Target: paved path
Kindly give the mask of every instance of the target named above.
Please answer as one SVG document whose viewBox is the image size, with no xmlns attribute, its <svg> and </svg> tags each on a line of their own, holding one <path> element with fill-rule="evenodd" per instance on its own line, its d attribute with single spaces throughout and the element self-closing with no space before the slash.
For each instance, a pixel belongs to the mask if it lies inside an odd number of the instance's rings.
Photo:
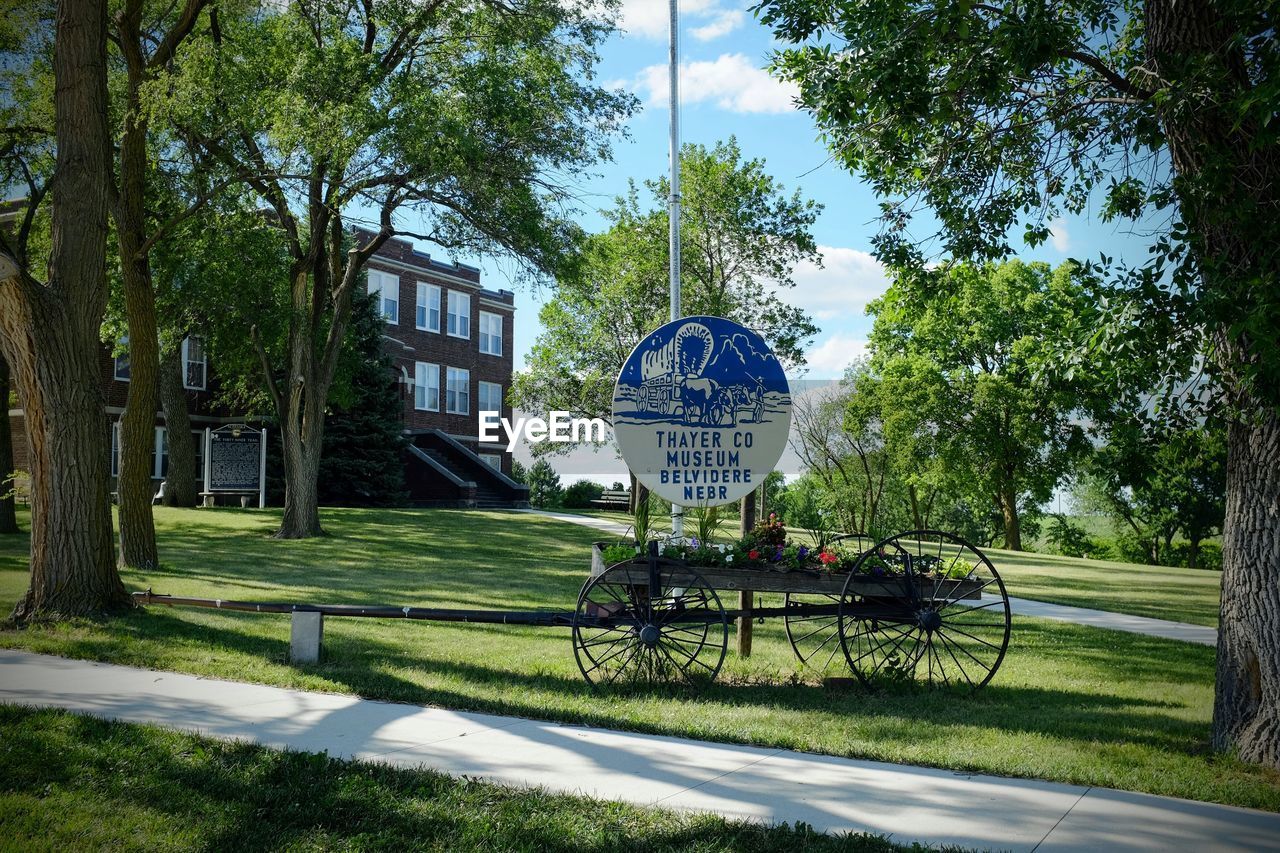
<svg viewBox="0 0 1280 853">
<path fill-rule="evenodd" d="M 1217 645 L 1217 628 L 1079 607 L 1055 604 L 1010 597 L 1010 605 L 1013 613 L 1109 629 L 1213 646 Z M 530 509 L 521 511 L 593 528 L 612 535 L 624 535 L 631 529 L 624 524 L 584 515 Z"/>
<path fill-rule="evenodd" d="M 1104 789 L 996 777 L 614 731 L 297 691 L 6 650 L 0 652 L 0 702 L 60 708 L 117 720 L 155 724 L 217 737 L 411 767 L 424 767 L 510 784 L 770 822 L 806 822 L 820 830 L 872 832 L 899 840 L 1018 851 L 1148 850 L 1251 851 L 1275 848 L 1280 835 L 1280 814 Z"/>
</svg>

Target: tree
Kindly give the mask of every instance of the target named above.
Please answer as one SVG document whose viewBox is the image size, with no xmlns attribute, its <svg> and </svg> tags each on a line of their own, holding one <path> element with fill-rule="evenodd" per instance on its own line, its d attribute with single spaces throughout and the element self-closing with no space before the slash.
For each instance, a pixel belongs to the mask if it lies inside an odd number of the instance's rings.
<svg viewBox="0 0 1280 853">
<path fill-rule="evenodd" d="M 863 367 L 851 368 L 849 375 L 838 384 L 793 395 L 793 424 L 791 445 L 807 469 L 804 493 L 814 491 L 811 479 L 816 479 L 837 520 L 835 525 L 844 532 L 867 533 L 879 529 L 880 507 L 889 474 L 888 460 L 878 428 L 868 420 L 858 424 L 846 421 L 846 409 L 850 402 L 856 377 Z M 787 489 L 787 505 L 789 510 L 795 505 L 791 493 L 802 486 L 795 484 Z"/>
<path fill-rule="evenodd" d="M 884 422 L 886 444 L 918 442 L 923 435 L 949 471 L 962 473 L 977 494 L 1001 511 L 1006 548 L 1022 550 L 1022 512 L 1042 505 L 1088 447 L 1083 429 L 1075 419 L 1082 401 L 1074 385 L 1036 374 L 1037 368 L 1050 358 L 1062 329 L 1072 325 L 1089 300 L 1072 264 L 1051 271 L 1048 265 L 1013 261 L 1000 265 L 949 264 L 914 276 L 901 276 L 867 310 L 876 317 L 871 336 L 872 365 L 880 384 L 879 397 L 893 405 Z"/>
<path fill-rule="evenodd" d="M 552 275 L 571 266 L 579 231 L 573 226 L 571 185 L 608 152 L 608 140 L 632 109 L 632 97 L 591 85 L 598 44 L 613 30 L 581 6 L 541 0 L 515 5 L 496 0 L 474 3 L 446 0 L 410 4 L 386 0 L 342 0 L 324 4 L 291 4 L 282 11 L 222 16 L 211 40 L 184 52 L 184 78 L 171 88 L 162 109 L 200 155 L 215 158 L 228 174 L 241 176 L 268 210 L 290 261 L 280 312 L 288 323 L 283 345 L 274 349 L 258 324 L 248 328 L 282 435 L 286 493 L 279 538 L 321 535 L 317 486 L 328 398 L 351 313 L 351 295 L 362 282 L 365 262 L 386 240 L 399 233 L 456 250 L 503 253 L 518 259 L 532 275 Z M 373 231 L 353 245 L 346 243 L 359 210 L 373 210 Z M 403 222 L 411 213 L 422 225 Z"/>
<path fill-rule="evenodd" d="M 1230 409 L 1222 602 L 1212 740 L 1216 748 L 1280 768 L 1280 525 L 1269 508 L 1280 504 L 1280 202 L 1280 142 L 1273 130 L 1280 94 L 1275 82 L 1280 53 L 1272 13 L 1242 0 L 1130 3 L 1069 1 L 1048 6 L 1012 3 L 762 0 L 760 16 L 789 47 L 776 55 L 777 72 L 800 85 L 800 103 L 813 114 L 840 163 L 864 176 L 883 197 L 886 227 L 876 245 L 881 258 L 919 268 L 927 259 L 910 241 L 912 199 L 937 216 L 944 250 L 958 257 L 995 258 L 1010 253 L 1009 230 L 1021 223 L 1031 243 L 1043 241 L 1060 211 L 1082 212 L 1099 190 L 1102 219 L 1159 224 L 1144 264 L 1111 270 L 1111 296 L 1094 322 L 1079 326 L 1080 340 L 1107 360 L 1095 366 L 1120 380 L 1133 374 L 1172 389 L 1199 353 L 1217 381 L 1216 399 Z"/>
<path fill-rule="evenodd" d="M 106 255 L 110 138 L 107 111 L 106 0 L 59 0 L 51 21 L 44 6 L 19 9 L 29 27 L 14 43 L 21 53 L 15 67 L 50 69 L 54 87 L 26 97 L 23 91 L 34 84 L 11 70 L 4 73 L 15 97 L 0 102 L 7 137 L 0 151 L 5 184 L 25 186 L 27 194 L 14 231 L 0 231 L 0 347 L 11 369 L 25 418 L 30 450 L 31 488 L 30 587 L 12 612 L 15 622 L 102 612 L 132 606 L 115 566 L 108 494 L 108 437 L 99 369 L 99 329 L 107 302 Z M 47 216 L 50 239 L 46 248 L 31 245 L 38 218 Z M 40 281 L 33 272 L 43 260 L 46 276 Z"/>
<path fill-rule="evenodd" d="M 562 493 L 559 476 L 547 460 L 543 458 L 534 462 L 527 471 L 526 482 L 529 488 L 529 499 L 532 506 L 541 508 L 554 507 L 560 505 Z"/>
<path fill-rule="evenodd" d="M 562 502 L 564 507 L 581 509 L 590 508 L 593 500 L 601 499 L 604 489 L 600 484 L 585 479 L 576 481 L 564 490 Z"/>
<path fill-rule="evenodd" d="M 1170 564 L 1174 537 L 1181 532 L 1189 541 L 1188 564 L 1195 569 L 1202 541 L 1220 529 L 1224 515 L 1226 454 L 1224 430 L 1212 424 L 1152 425 L 1142 418 L 1133 417 L 1107 425 L 1108 443 L 1097 450 L 1077 493 L 1084 509 L 1105 512 L 1142 544 L 1145 558 L 1149 564 Z"/>
<path fill-rule="evenodd" d="M 156 222 L 156 192 L 148 186 L 156 178 L 149 110 L 144 102 L 144 91 L 165 76 L 181 45 L 191 34 L 210 0 L 186 0 L 181 4 L 148 4 L 142 0 L 126 0 L 111 20 L 113 41 L 123 62 L 124 103 L 118 112 L 122 122 L 118 142 L 118 166 L 112 199 L 129 342 L 130 378 L 126 407 L 120 419 L 120 452 L 117 491 L 119 498 L 120 564 L 148 569 L 159 565 L 152 508 L 153 492 L 151 464 L 155 440 L 154 422 L 161 379 L 159 334 L 150 260 L 151 248 L 171 229 L 176 219 Z M 205 201 L 201 195 L 192 203 L 197 207 Z"/>
<path fill-rule="evenodd" d="M 805 312 L 782 301 L 778 294 L 795 285 L 790 275 L 800 261 L 820 261 L 810 229 L 821 207 L 795 193 L 788 196 L 759 159 L 744 160 L 735 139 L 710 149 L 691 144 L 682 148 L 682 308 L 685 315 L 709 314 L 736 320 L 760 333 L 786 365 L 804 365 L 803 348 L 817 330 Z M 644 183 L 652 197 L 652 207 L 643 209 L 636 186 L 606 214 L 611 227 L 588 240 L 578 275 L 561 279 L 555 295 L 538 314 L 542 327 L 526 361 L 528 367 L 514 378 L 511 395 L 514 406 L 527 410 L 559 410 L 612 422 L 613 386 L 625 360 L 644 337 L 669 319 L 667 182 L 663 179 Z M 552 450 L 569 446 L 546 444 Z"/>
<path fill-rule="evenodd" d="M 10 377 L 8 365 L 0 354 L 0 401 L 5 411 L 0 416 L 0 534 L 15 534 L 21 532 L 16 519 L 16 510 L 11 479 L 13 474 L 13 459 L 12 442 L 8 414 L 10 395 Z"/>
<path fill-rule="evenodd" d="M 383 349 L 384 322 L 375 297 L 357 294 L 354 300 L 351 328 L 347 337 L 348 366 L 339 372 L 348 378 L 333 395 L 335 404 L 328 416 L 321 462 L 319 498 L 326 505 L 388 506 L 402 504 L 407 500 L 402 454 L 407 441 L 404 435 L 403 400 L 398 389 L 393 363 Z"/>
</svg>

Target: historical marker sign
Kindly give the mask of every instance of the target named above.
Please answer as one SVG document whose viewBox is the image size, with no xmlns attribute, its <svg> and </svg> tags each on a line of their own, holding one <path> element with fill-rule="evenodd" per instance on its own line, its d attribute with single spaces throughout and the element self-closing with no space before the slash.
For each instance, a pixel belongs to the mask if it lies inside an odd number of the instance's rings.
<svg viewBox="0 0 1280 853">
<path fill-rule="evenodd" d="M 260 491 L 261 484 L 264 434 L 260 431 L 245 427 L 223 427 L 211 432 L 209 437 L 208 460 L 209 480 L 206 487 L 207 491 Z"/>
<path fill-rule="evenodd" d="M 614 432 L 620 452 L 635 476 L 654 493 L 682 506 L 713 506 L 736 501 L 756 488 L 777 464 L 787 443 L 791 410 L 789 386 L 781 365 L 761 336 L 739 324 L 718 317 L 697 316 L 678 319 L 659 328 L 638 345 L 626 361 L 615 386 L 613 406 Z"/>
</svg>

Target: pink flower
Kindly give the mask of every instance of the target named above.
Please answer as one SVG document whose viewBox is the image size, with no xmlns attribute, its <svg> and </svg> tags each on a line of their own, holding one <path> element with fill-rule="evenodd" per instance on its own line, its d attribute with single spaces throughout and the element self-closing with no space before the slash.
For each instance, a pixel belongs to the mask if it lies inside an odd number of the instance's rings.
<svg viewBox="0 0 1280 853">
<path fill-rule="evenodd" d="M 830 565 L 838 562 L 839 558 L 836 554 L 826 551 L 824 551 L 819 554 L 819 560 L 825 565 Z"/>
</svg>

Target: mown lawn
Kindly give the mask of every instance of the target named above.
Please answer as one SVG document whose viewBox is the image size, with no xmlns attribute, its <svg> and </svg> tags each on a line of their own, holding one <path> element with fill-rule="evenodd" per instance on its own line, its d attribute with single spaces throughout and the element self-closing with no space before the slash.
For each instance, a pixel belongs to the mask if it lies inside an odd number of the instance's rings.
<svg viewBox="0 0 1280 853">
<path fill-rule="evenodd" d="M 1047 554 L 1008 551 L 991 547 L 984 549 L 1002 576 L 1011 595 L 1036 600 L 1210 626 L 1217 626 L 1221 572 L 1095 560 L 1086 560 Z M 630 525 L 630 517 L 621 513 L 604 510 L 563 510 Z M 721 530 L 736 536 L 737 519 L 727 519 Z M 802 540 L 810 540 L 803 531 L 794 530 L 791 535 Z M 657 520 L 662 529 L 667 529 L 666 518 Z"/>
<path fill-rule="evenodd" d="M 151 727 L 101 721 L 62 713 L 0 706 L 0 849 L 25 851 L 102 850 L 328 850 L 332 849 L 558 851 L 893 851 L 909 849 L 875 836 L 822 836 L 804 827 L 768 827 L 701 815 L 697 816 L 456 779 L 428 771 L 411 771 L 209 740 Z"/>
<path fill-rule="evenodd" d="M 975 695 L 907 688 L 876 693 L 822 688 L 794 663 L 777 622 L 756 626 L 755 656 L 743 661 L 730 653 L 718 684 L 703 691 L 592 691 L 580 680 L 567 630 L 331 618 L 326 626 L 326 659 L 313 667 L 287 664 L 288 620 L 284 617 L 153 606 L 121 619 L 0 632 L 0 645 L 193 673 L 426 704 L 653 732 L 1136 790 L 1280 811 L 1280 775 L 1213 755 L 1208 750 L 1214 655 L 1212 648 L 1018 617 L 1009 654 L 992 684 Z M 593 530 L 529 515 L 435 510 L 326 510 L 325 523 L 334 536 L 300 543 L 270 540 L 277 515 L 249 510 L 160 510 L 157 514 L 164 570 L 126 575 L 131 588 L 207 597 L 499 608 L 570 608 L 587 573 L 587 545 L 599 535 Z M 15 600 L 26 584 L 24 543 L 4 538 L 0 542 L 0 599 Z"/>
</svg>

